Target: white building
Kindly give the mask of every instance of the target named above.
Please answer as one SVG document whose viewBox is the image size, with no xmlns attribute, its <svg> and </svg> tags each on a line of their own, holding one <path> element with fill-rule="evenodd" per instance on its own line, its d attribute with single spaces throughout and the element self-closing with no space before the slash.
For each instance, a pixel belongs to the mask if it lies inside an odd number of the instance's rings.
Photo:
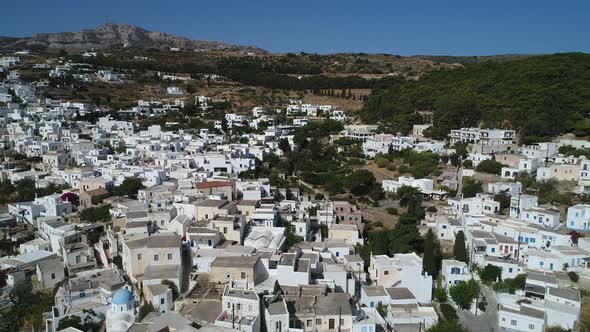
<svg viewBox="0 0 590 332">
<path fill-rule="evenodd" d="M 466 263 L 459 261 L 451 259 L 442 259 L 442 265 L 441 274 L 443 282 L 443 288 L 447 289 L 461 282 L 466 282 L 472 278 L 471 274 L 469 273 L 469 269 Z"/>
<path fill-rule="evenodd" d="M 566 227 L 569 229 L 584 231 L 590 230 L 590 205 L 584 204 L 576 204 L 576 205 L 569 207 L 567 213 Z"/>
<path fill-rule="evenodd" d="M 215 322 L 215 325 L 227 328 L 238 329 L 245 332 L 255 332 L 260 330 L 260 300 L 258 296 L 254 291 L 232 288 L 228 285 L 226 285 L 222 297 L 222 311 L 217 318 Z"/>
<path fill-rule="evenodd" d="M 556 207 L 550 206 L 539 206 L 537 207 L 532 207 L 523 209 L 520 215 L 520 219 L 528 223 L 546 226 L 544 227 L 554 228 L 560 225 L 560 211 Z"/>
<path fill-rule="evenodd" d="M 372 281 L 378 286 L 391 287 L 394 285 L 397 287 L 404 287 L 408 288 L 420 303 L 430 303 L 432 292 L 432 277 L 423 271 L 422 263 L 422 259 L 413 252 L 408 254 L 397 254 L 391 258 L 385 255 L 371 256 L 369 271 L 369 275 Z"/>
<path fill-rule="evenodd" d="M 403 186 L 408 186 L 416 188 L 422 192 L 426 192 L 434 190 L 434 181 L 431 179 L 422 178 L 424 179 L 416 179 L 410 176 L 400 176 L 397 181 L 393 180 L 383 180 L 382 183 L 383 190 L 386 192 L 390 192 L 394 193 Z"/>
</svg>

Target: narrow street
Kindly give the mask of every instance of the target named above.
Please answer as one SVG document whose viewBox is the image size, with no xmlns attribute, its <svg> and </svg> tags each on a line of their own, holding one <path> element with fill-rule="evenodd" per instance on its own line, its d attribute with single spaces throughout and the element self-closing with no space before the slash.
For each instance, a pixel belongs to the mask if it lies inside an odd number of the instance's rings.
<svg viewBox="0 0 590 332">
<path fill-rule="evenodd" d="M 487 301 L 486 312 L 477 311 L 477 316 L 468 311 L 461 310 L 457 310 L 457 314 L 459 318 L 460 323 L 471 332 L 495 332 L 499 331 L 498 324 L 496 295 L 494 291 L 488 287 L 480 283 L 482 293 L 485 297 Z"/>
</svg>

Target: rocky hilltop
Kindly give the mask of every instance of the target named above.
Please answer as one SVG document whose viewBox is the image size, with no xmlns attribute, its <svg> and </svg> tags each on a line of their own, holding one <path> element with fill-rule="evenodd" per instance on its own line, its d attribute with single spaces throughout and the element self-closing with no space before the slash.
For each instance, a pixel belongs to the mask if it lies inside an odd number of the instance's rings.
<svg viewBox="0 0 590 332">
<path fill-rule="evenodd" d="M 160 32 L 149 31 L 136 26 L 120 24 L 105 24 L 92 29 L 85 29 L 79 32 L 43 33 L 35 34 L 30 37 L 19 38 L 9 37 L 0 37 L 0 50 L 14 50 L 28 48 L 35 50 L 65 50 L 69 52 L 127 46 L 141 48 L 177 48 L 193 50 L 219 50 L 266 53 L 266 51 L 257 47 L 237 45 L 214 41 L 196 40 Z"/>
</svg>

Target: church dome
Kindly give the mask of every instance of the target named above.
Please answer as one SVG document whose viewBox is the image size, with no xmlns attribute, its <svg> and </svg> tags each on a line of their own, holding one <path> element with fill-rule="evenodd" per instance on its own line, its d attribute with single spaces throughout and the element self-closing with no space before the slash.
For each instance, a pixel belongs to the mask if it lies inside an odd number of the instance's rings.
<svg viewBox="0 0 590 332">
<path fill-rule="evenodd" d="M 134 300 L 133 295 L 128 289 L 123 288 L 114 292 L 112 300 L 112 303 L 118 305 L 125 305 L 129 303 L 129 302 Z"/>
</svg>

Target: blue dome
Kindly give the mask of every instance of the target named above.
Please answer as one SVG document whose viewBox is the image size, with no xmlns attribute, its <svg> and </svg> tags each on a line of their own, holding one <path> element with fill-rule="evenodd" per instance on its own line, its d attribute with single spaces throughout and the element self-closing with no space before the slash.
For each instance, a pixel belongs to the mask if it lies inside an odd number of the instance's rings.
<svg viewBox="0 0 590 332">
<path fill-rule="evenodd" d="M 133 294 L 128 290 L 124 288 L 123 288 L 114 292 L 112 299 L 112 303 L 118 305 L 126 305 L 131 301 L 133 301 Z"/>
</svg>

